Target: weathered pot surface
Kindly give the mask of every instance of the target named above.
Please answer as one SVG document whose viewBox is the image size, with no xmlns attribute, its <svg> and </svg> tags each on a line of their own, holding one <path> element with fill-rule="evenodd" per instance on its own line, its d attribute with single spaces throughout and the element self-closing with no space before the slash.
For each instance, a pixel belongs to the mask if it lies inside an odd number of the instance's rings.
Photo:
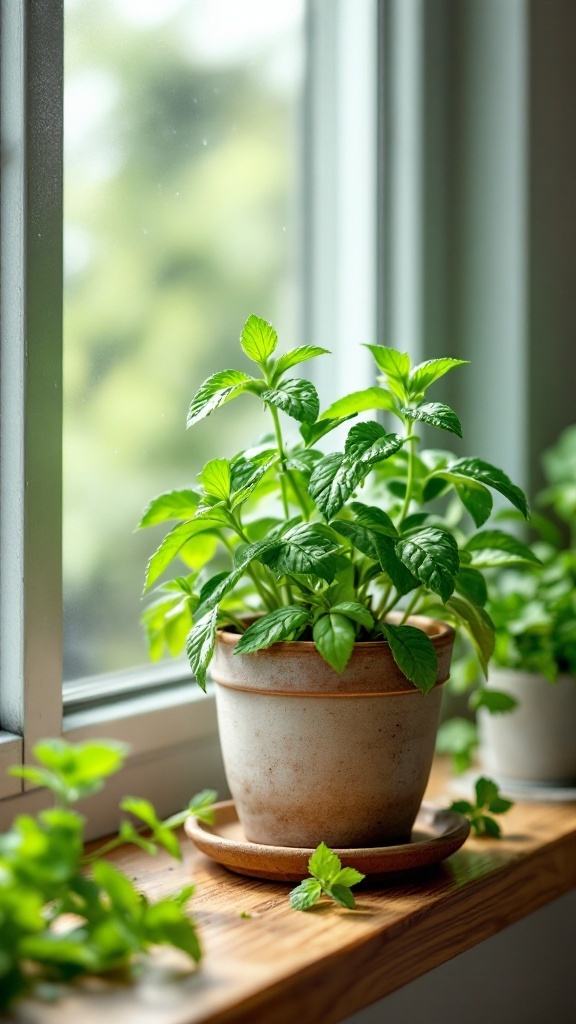
<svg viewBox="0 0 576 1024">
<path fill-rule="evenodd" d="M 572 786 L 576 784 L 576 677 L 561 674 L 554 684 L 542 676 L 517 670 L 497 668 L 491 671 L 489 686 L 510 695 L 518 700 L 518 706 L 508 713 L 492 715 L 482 709 L 479 721 L 483 765 L 486 771 L 494 775 L 501 781 L 511 780 L 539 785 Z"/>
<path fill-rule="evenodd" d="M 423 629 L 432 639 L 438 658 L 437 686 L 425 698 L 397 668 L 387 642 L 357 643 L 343 676 L 338 675 L 320 656 L 311 641 L 283 642 L 251 655 L 233 655 L 239 634 L 220 631 L 212 667 L 226 774 L 244 831 L 250 841 L 278 846 L 315 847 L 321 840 L 334 847 L 365 847 L 407 842 L 429 778 L 438 722 L 442 684 L 448 678 L 454 634 L 453 628 L 437 620 L 412 617 L 408 622 Z"/>
</svg>

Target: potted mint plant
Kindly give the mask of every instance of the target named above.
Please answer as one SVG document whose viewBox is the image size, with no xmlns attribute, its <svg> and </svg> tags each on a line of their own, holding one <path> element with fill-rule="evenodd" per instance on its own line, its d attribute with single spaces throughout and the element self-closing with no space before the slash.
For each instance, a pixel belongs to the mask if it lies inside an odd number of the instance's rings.
<svg viewBox="0 0 576 1024">
<path fill-rule="evenodd" d="M 509 569 L 497 573 L 489 587 L 489 607 L 496 629 L 496 641 L 489 693 L 493 688 L 510 702 L 505 714 L 490 715 L 482 708 L 479 722 L 482 741 L 482 755 L 485 766 L 506 783 L 521 783 L 539 786 L 576 786 L 576 427 L 571 427 L 562 434 L 556 445 L 544 455 L 543 464 L 549 486 L 537 496 L 536 503 L 549 508 L 555 519 L 537 513 L 531 522 L 537 538 L 533 546 L 543 565 L 521 573 Z"/>
<path fill-rule="evenodd" d="M 266 321 L 251 315 L 241 333 L 241 349 L 257 368 L 256 375 L 237 369 L 220 370 L 204 382 L 192 399 L 187 424 L 193 427 L 219 407 L 238 398 L 259 400 L 270 418 L 271 433 L 248 451 L 210 461 L 199 475 L 199 487 L 164 493 L 150 502 L 140 526 L 177 520 L 148 563 L 145 590 L 157 586 L 143 619 L 154 657 L 166 646 L 173 653 L 185 645 L 196 680 L 204 689 L 209 665 L 215 682 L 220 730 L 227 777 L 247 839 L 263 843 L 314 848 L 320 840 L 339 848 L 407 841 L 424 792 L 432 762 L 442 683 L 448 678 L 455 623 L 469 632 L 485 669 L 493 649 L 493 625 L 485 610 L 484 566 L 508 560 L 520 544 L 502 530 L 480 530 L 492 512 L 492 490 L 498 491 L 525 517 L 528 513 L 525 496 L 502 471 L 480 459 L 422 450 L 416 428 L 427 424 L 461 437 L 459 417 L 447 405 L 427 400 L 429 387 L 464 361 L 450 358 L 433 359 L 412 367 L 408 355 L 382 346 L 369 346 L 380 372 L 379 385 L 345 396 L 320 414 L 318 396 L 310 381 L 291 375 L 294 366 L 328 353 L 308 344 L 277 356 L 277 332 Z M 453 492 L 469 514 L 470 532 L 455 534 L 442 514 L 442 495 Z M 366 412 L 386 413 L 398 428 L 389 431 L 376 418 L 349 424 L 343 450 L 325 452 L 332 430 Z M 162 574 L 180 553 L 189 564 L 191 552 L 196 568 L 158 586 Z M 443 616 L 430 619 L 417 614 L 433 600 Z M 284 435 L 283 415 L 296 423 L 297 437 Z"/>
</svg>

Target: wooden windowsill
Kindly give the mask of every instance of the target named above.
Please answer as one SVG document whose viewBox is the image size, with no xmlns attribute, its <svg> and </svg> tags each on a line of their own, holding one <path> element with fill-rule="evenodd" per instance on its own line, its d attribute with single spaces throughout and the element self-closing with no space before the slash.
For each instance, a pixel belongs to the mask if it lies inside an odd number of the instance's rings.
<svg viewBox="0 0 576 1024">
<path fill-rule="evenodd" d="M 304 914 L 292 911 L 288 903 L 289 886 L 237 877 L 204 858 L 184 839 L 185 860 L 181 866 L 164 856 L 154 860 L 134 849 L 121 850 L 113 857 L 151 898 L 166 895 L 193 879 L 198 890 L 190 906 L 199 925 L 205 956 L 197 974 L 182 973 L 182 963 L 161 952 L 132 987 L 91 981 L 53 1006 L 30 1002 L 20 1005 L 16 1019 L 27 1024 L 69 1024 L 232 1024 L 334 1024 L 492 935 L 576 886 L 576 803 L 548 804 L 518 804 L 502 820 L 506 837 L 501 841 L 470 838 L 459 852 L 434 870 L 359 891 L 355 913 L 329 905 Z M 427 797 L 449 805 L 444 767 L 436 765 Z"/>
</svg>

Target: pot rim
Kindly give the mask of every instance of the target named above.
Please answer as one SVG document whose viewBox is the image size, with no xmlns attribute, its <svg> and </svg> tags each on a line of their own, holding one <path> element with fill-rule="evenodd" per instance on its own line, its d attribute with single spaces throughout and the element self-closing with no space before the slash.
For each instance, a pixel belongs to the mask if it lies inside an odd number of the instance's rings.
<svg viewBox="0 0 576 1024">
<path fill-rule="evenodd" d="M 441 648 L 453 642 L 455 637 L 455 628 L 442 620 L 426 616 L 410 615 L 404 624 L 416 626 L 429 636 L 436 649 Z M 277 648 L 282 648 L 283 654 L 302 654 L 308 649 L 316 651 L 315 641 L 292 640 L 294 641 L 278 641 L 264 650 L 269 652 Z M 240 641 L 241 634 L 231 632 L 224 628 L 218 628 L 217 633 L 218 640 L 225 645 L 233 647 Z M 354 649 L 365 651 L 381 649 L 383 644 L 389 647 L 389 643 L 384 639 L 376 641 L 361 641 L 355 643 Z M 391 612 L 385 619 L 393 624 L 403 617 L 401 612 Z M 245 616 L 244 618 L 251 623 L 264 616 Z M 434 633 L 422 628 L 422 623 L 433 627 Z"/>
</svg>

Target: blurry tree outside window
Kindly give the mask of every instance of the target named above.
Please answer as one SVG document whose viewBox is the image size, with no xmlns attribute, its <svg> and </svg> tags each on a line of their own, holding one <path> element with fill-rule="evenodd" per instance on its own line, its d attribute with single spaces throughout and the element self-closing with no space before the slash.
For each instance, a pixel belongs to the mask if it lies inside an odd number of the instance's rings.
<svg viewBox="0 0 576 1024">
<path fill-rule="evenodd" d="M 310 340 L 299 336 L 300 137 L 304 54 L 304 0 L 66 0 L 65 129 L 64 534 L 64 678 L 69 679 L 128 668 L 148 661 L 139 621 L 142 578 L 146 557 L 164 532 L 133 534 L 134 527 L 151 494 L 195 483 L 196 474 L 207 457 L 229 456 L 261 433 L 266 423 L 253 403 L 240 401 L 187 434 L 184 424 L 189 401 L 200 383 L 216 369 L 236 365 L 240 326 L 252 311 L 273 321 L 290 346 Z"/>
</svg>

